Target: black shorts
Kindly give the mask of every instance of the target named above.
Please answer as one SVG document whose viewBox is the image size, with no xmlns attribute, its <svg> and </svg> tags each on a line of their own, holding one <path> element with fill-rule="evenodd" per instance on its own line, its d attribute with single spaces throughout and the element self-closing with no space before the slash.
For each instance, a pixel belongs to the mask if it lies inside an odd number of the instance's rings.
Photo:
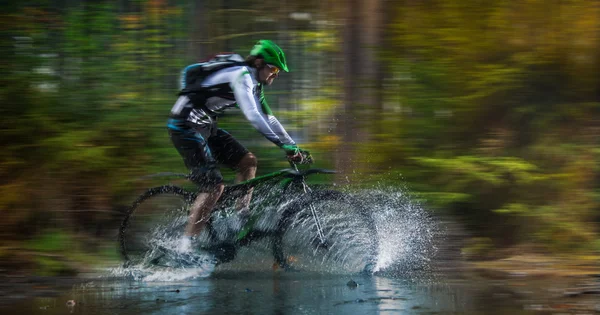
<svg viewBox="0 0 600 315">
<path fill-rule="evenodd" d="M 191 172 L 191 179 L 196 183 L 202 186 L 206 184 L 210 186 L 217 184 L 222 183 L 223 178 L 218 168 L 218 164 L 222 164 L 235 169 L 241 160 L 249 151 L 231 135 L 221 128 L 207 129 L 175 128 L 169 127 L 169 133 L 171 140 L 178 151 L 183 158 L 186 166 Z"/>
</svg>

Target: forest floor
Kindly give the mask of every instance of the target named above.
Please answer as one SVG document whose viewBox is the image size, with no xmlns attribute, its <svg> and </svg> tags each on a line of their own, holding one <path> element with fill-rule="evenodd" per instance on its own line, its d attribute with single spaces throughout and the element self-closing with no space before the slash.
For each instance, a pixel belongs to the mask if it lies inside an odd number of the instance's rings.
<svg viewBox="0 0 600 315">
<path fill-rule="evenodd" d="M 526 310 L 545 313 L 600 313 L 600 255 L 574 256 L 557 256 L 546 254 L 536 254 L 522 253 L 501 259 L 466 262 L 466 269 L 470 279 L 477 281 L 485 281 L 501 288 L 505 294 L 520 301 Z"/>
</svg>

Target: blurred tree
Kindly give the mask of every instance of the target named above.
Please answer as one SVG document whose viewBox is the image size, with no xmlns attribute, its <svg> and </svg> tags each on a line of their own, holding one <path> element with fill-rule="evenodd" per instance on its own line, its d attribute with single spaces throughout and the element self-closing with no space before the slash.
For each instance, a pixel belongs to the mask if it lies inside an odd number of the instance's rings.
<svg viewBox="0 0 600 315">
<path fill-rule="evenodd" d="M 346 182 L 357 167 L 366 162 L 356 154 L 361 146 L 369 139 L 369 125 L 380 116 L 372 114 L 381 110 L 382 99 L 380 90 L 382 79 L 382 65 L 376 49 L 381 45 L 383 36 L 383 20 L 384 1 L 378 0 L 349 0 L 345 8 L 343 39 L 343 81 L 344 87 L 343 102 L 337 118 L 337 130 L 341 143 L 336 152 L 336 169 L 340 172 L 338 182 Z"/>
<path fill-rule="evenodd" d="M 0 63 L 0 111 L 2 122 L 0 165 L 0 210 L 4 218 L 3 240 L 17 239 L 46 228 L 62 227 L 73 232 L 105 233 L 110 221 L 119 219 L 117 209 L 130 201 L 137 186 L 144 187 L 147 183 L 131 180 L 142 174 L 167 170 L 184 170 L 181 160 L 167 138 L 163 123 L 177 91 L 177 78 L 183 66 L 223 49 L 246 53 L 258 38 L 273 38 L 286 50 L 292 73 L 282 75 L 266 95 L 288 129 L 324 163 L 334 163 L 343 175 L 337 180 L 356 179 L 355 183 L 370 184 L 365 174 L 375 173 L 373 180 L 399 185 L 398 172 L 436 210 L 450 212 L 467 222 L 478 236 L 491 237 L 498 245 L 534 241 L 559 250 L 587 247 L 598 239 L 600 201 L 600 6 L 593 0 L 545 1 L 397 1 L 335 0 L 298 2 L 230 0 L 206 1 L 172 0 L 80 1 L 26 1 L 2 3 L 0 17 L 0 47 L 5 62 Z M 235 130 L 259 154 L 262 172 L 284 166 L 281 155 L 254 133 L 239 114 L 223 118 L 223 126 Z M 337 154 L 327 161 L 329 151 Z"/>
<path fill-rule="evenodd" d="M 599 6 L 592 1 L 575 1 L 553 5 L 538 1 L 518 2 L 445 1 L 427 2 L 405 1 L 397 4 L 398 13 L 395 23 L 396 36 L 391 54 L 401 55 L 394 64 L 396 95 L 387 93 L 388 100 L 397 102 L 389 118 L 383 121 L 389 134 L 381 141 L 400 150 L 381 151 L 380 163 L 395 167 L 391 161 L 402 161 L 407 180 L 431 202 L 443 209 L 453 209 L 481 233 L 490 234 L 498 241 L 539 241 L 572 249 L 589 246 L 597 235 L 597 226 L 591 225 L 594 208 L 592 177 L 581 177 L 580 171 L 597 175 L 598 155 L 588 155 L 597 144 L 596 132 L 599 109 L 597 67 Z"/>
</svg>

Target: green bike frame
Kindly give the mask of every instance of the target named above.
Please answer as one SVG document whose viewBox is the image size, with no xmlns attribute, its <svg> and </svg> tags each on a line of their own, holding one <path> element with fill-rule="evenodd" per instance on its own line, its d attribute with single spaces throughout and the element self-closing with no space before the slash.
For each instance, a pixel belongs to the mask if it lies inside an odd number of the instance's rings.
<svg viewBox="0 0 600 315">
<path fill-rule="evenodd" d="M 283 179 L 279 184 L 280 188 L 286 190 L 289 186 L 295 182 L 300 183 L 304 193 L 310 192 L 310 189 L 305 181 L 306 176 L 313 174 L 333 174 L 335 171 L 323 169 L 310 169 L 303 171 L 299 171 L 295 163 L 289 162 L 293 169 L 286 169 L 260 176 L 240 183 L 233 186 L 226 187 L 223 193 L 223 199 L 237 198 L 245 194 L 250 189 L 260 184 L 275 180 L 275 179 L 283 177 Z M 262 215 L 261 210 L 253 212 L 248 221 L 241 229 L 236 238 L 238 242 L 243 240 L 252 230 L 256 222 Z M 314 208 L 311 205 L 311 212 L 315 220 L 321 243 L 325 246 L 326 242 L 318 216 Z"/>
</svg>

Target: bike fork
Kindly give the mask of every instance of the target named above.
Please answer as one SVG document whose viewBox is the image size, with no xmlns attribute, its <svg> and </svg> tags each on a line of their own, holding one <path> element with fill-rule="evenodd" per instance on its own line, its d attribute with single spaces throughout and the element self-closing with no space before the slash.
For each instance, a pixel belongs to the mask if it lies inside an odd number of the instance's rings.
<svg viewBox="0 0 600 315">
<path fill-rule="evenodd" d="M 315 208 L 314 205 L 310 204 L 309 203 L 309 207 L 314 218 L 317 230 L 318 235 L 320 242 L 320 246 L 327 248 L 328 244 L 324 234 L 320 220 L 318 216 Z M 309 192 L 311 190 L 307 186 L 304 181 L 302 182 L 305 194 Z"/>
<path fill-rule="evenodd" d="M 320 243 L 319 246 L 322 247 L 327 248 L 328 246 L 327 241 L 323 232 L 322 226 L 314 205 L 310 204 L 309 203 L 309 207 L 312 215 L 315 221 L 316 228 Z M 301 182 L 303 187 L 304 193 L 307 194 L 311 191 L 307 184 L 305 182 L 303 177 Z M 293 164 L 294 170 L 298 171 L 297 165 Z"/>
</svg>

